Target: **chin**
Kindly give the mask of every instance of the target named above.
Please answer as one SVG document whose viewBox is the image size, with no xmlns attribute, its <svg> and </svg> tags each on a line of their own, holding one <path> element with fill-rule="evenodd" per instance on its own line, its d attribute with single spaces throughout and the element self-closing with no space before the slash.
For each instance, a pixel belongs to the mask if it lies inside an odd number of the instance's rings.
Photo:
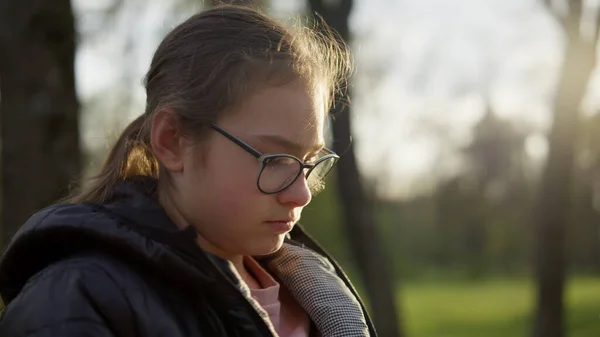
<svg viewBox="0 0 600 337">
<path fill-rule="evenodd" d="M 278 235 L 276 239 L 271 238 L 270 240 L 266 241 L 262 244 L 256 245 L 249 250 L 253 253 L 249 255 L 257 256 L 266 255 L 274 253 L 278 251 L 282 246 L 284 241 L 285 235 Z"/>
</svg>

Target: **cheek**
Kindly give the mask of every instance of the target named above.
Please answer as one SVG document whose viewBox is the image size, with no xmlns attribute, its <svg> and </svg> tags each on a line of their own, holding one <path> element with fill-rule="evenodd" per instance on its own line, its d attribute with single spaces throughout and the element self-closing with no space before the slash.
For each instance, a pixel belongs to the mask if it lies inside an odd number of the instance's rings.
<svg viewBox="0 0 600 337">
<path fill-rule="evenodd" d="M 209 197 L 214 199 L 214 206 L 229 213 L 236 212 L 243 212 L 247 209 L 251 209 L 257 206 L 257 201 L 262 194 L 258 189 L 256 185 L 256 179 L 258 172 L 258 165 L 254 166 L 251 161 L 239 161 L 235 163 L 231 160 L 215 160 L 206 166 L 206 174 L 203 179 L 206 189 L 203 190 Z"/>
<path fill-rule="evenodd" d="M 244 152 L 237 153 L 230 148 L 222 147 L 218 143 L 212 145 L 201 157 L 199 151 L 188 157 L 186 165 L 187 170 L 184 184 L 187 193 L 184 201 L 187 205 L 188 211 L 197 220 L 208 220 L 224 224 L 237 222 L 246 218 L 253 218 L 259 215 L 266 207 L 265 196 L 259 190 L 256 184 L 257 176 L 260 168 L 257 160 Z"/>
<path fill-rule="evenodd" d="M 250 192 L 256 185 L 256 178 L 258 171 L 258 167 L 255 167 L 251 161 L 247 160 L 235 160 L 235 158 L 223 158 L 224 160 L 214 160 L 209 167 L 211 174 L 211 178 L 216 186 L 215 187 L 233 194 L 237 189 L 241 192 Z"/>
</svg>

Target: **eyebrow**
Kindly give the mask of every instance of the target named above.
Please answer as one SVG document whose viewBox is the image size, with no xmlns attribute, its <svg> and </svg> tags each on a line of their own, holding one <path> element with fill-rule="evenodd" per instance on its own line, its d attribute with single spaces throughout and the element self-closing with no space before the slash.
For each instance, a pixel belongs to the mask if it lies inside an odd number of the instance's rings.
<svg viewBox="0 0 600 337">
<path fill-rule="evenodd" d="M 306 153 L 307 148 L 304 146 L 296 142 L 290 140 L 278 135 L 265 134 L 261 135 L 258 135 L 257 138 L 262 141 L 267 142 L 281 146 L 289 150 L 293 153 Z M 319 143 L 314 145 L 308 149 L 308 153 L 314 153 L 318 152 L 324 148 L 324 143 Z"/>
</svg>

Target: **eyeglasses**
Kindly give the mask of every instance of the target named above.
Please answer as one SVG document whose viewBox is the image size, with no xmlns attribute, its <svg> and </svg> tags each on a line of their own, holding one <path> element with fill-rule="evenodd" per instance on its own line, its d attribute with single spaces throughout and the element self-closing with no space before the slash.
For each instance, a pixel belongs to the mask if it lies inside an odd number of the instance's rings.
<svg viewBox="0 0 600 337">
<path fill-rule="evenodd" d="M 257 186 L 262 193 L 269 194 L 274 194 L 284 190 L 293 184 L 304 170 L 308 185 L 312 193 L 317 192 L 324 187 L 324 179 L 338 160 L 339 156 L 329 149 L 323 148 L 318 159 L 310 163 L 305 163 L 296 157 L 288 154 L 263 154 L 246 143 L 215 124 L 210 124 L 213 129 L 233 142 L 258 159 L 260 163 L 260 168 L 257 178 Z"/>
</svg>

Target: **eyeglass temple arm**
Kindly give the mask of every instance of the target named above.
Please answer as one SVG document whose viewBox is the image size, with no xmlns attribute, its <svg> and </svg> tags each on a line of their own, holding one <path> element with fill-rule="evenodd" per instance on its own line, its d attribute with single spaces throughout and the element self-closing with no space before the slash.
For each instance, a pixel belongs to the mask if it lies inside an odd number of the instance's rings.
<svg viewBox="0 0 600 337">
<path fill-rule="evenodd" d="M 248 152 L 257 158 L 259 158 L 263 155 L 261 153 L 249 145 L 218 126 L 214 124 L 211 124 L 211 128 L 218 132 L 241 147 Z"/>
</svg>

